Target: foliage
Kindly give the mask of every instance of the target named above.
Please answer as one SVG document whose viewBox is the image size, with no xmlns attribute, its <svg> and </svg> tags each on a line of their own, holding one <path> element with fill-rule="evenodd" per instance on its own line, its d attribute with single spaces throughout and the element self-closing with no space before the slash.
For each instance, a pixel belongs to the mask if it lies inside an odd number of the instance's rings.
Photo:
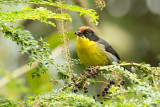
<svg viewBox="0 0 160 107">
<path fill-rule="evenodd" d="M 30 65 L 34 62 L 38 62 L 38 68 L 37 72 L 32 72 L 32 77 L 40 77 L 40 73 L 46 73 L 50 64 L 53 64 L 58 72 L 59 78 L 53 79 L 53 83 L 63 80 L 65 85 L 59 90 L 44 94 L 25 98 L 24 101 L 14 100 L 9 98 L 3 101 L 0 101 L 0 106 L 113 106 L 125 106 L 129 107 L 134 106 L 145 106 L 158 105 L 160 102 L 160 86 L 159 82 L 160 76 L 160 67 L 152 67 L 148 64 L 142 63 L 141 64 L 135 63 L 123 63 L 125 62 L 119 64 L 115 63 L 112 65 L 100 67 L 90 67 L 85 70 L 83 74 L 78 75 L 72 71 L 71 67 L 74 65 L 79 64 L 79 60 L 70 59 L 70 55 L 68 45 L 68 40 L 66 28 L 65 21 L 71 21 L 72 19 L 69 14 L 65 13 L 63 9 L 79 12 L 80 16 L 84 15 L 84 17 L 91 17 L 90 21 L 97 25 L 98 18 L 97 14 L 94 10 L 90 9 L 86 9 L 78 6 L 73 6 L 68 4 L 64 4 L 61 0 L 54 2 L 51 0 L 46 1 L 44 0 L 0 0 L 0 3 L 7 3 L 11 4 L 14 3 L 37 4 L 52 6 L 60 8 L 60 14 L 51 11 L 46 8 L 41 7 L 34 9 L 26 7 L 18 11 L 0 12 L 0 21 L 1 29 L 5 37 L 10 39 L 16 43 L 20 48 L 20 53 L 25 53 L 29 55 L 29 60 L 28 64 Z M 15 22 L 18 20 L 25 20 L 27 19 L 34 20 L 38 20 L 47 24 L 49 24 L 55 27 L 55 23 L 48 19 L 55 19 L 60 22 L 59 32 L 62 38 L 62 41 L 65 54 L 65 58 L 67 63 L 63 66 L 55 65 L 52 58 L 50 58 L 51 53 L 48 45 L 41 37 L 39 40 L 35 40 L 31 33 L 21 27 L 16 27 L 10 26 L 9 28 L 6 22 Z M 101 92 L 95 95 L 83 95 L 89 92 L 88 86 L 96 84 L 94 83 L 99 83 L 104 85 L 105 87 Z M 104 0 L 94 0 L 98 8 L 103 9 L 105 6 Z M 100 81 L 96 78 L 104 76 L 107 81 Z M 85 93 L 75 94 L 81 91 Z"/>
<path fill-rule="evenodd" d="M 160 96 L 159 98 L 160 93 L 159 90 L 160 86 L 159 81 L 160 67 L 151 67 L 149 66 L 151 65 L 142 63 L 143 64 L 133 63 L 123 63 L 119 64 L 115 64 L 107 66 L 99 67 L 93 67 L 87 68 L 85 72 L 79 76 L 74 78 L 73 77 L 73 82 L 67 86 L 61 89 L 67 91 L 71 89 L 74 92 L 78 92 L 79 89 L 85 93 L 88 93 L 88 88 L 91 84 L 100 83 L 104 85 L 102 86 L 106 86 L 102 91 L 102 92 L 97 94 L 93 96 L 96 100 L 104 104 L 104 105 L 113 106 L 121 106 L 121 105 L 129 107 L 132 106 L 145 106 L 155 104 L 159 105 L 160 101 Z M 97 80 L 97 76 L 98 78 L 99 76 L 103 76 L 109 81 L 101 81 Z M 124 67 L 129 67 L 127 66 L 131 67 L 130 71 L 129 71 Z M 130 83 L 125 83 L 125 81 Z M 145 80 L 146 82 L 143 81 Z"/>
<path fill-rule="evenodd" d="M 50 48 L 49 50 L 48 45 L 46 42 L 45 43 L 41 37 L 39 41 L 39 42 L 35 40 L 29 32 L 30 31 L 22 30 L 19 28 L 21 27 L 13 28 L 13 32 L 7 25 L 3 23 L 6 22 L 15 22 L 18 20 L 24 20 L 29 19 L 34 20 L 38 20 L 47 24 L 49 24 L 55 27 L 56 26 L 52 21 L 48 21 L 48 19 L 52 19 L 53 18 L 57 20 L 58 21 L 62 21 L 66 20 L 71 21 L 70 15 L 66 13 L 63 13 L 63 11 L 59 14 L 54 13 L 48 10 L 47 8 L 41 7 L 34 9 L 33 9 L 29 7 L 25 7 L 21 10 L 17 11 L 4 12 L 0 12 L 0 22 L 2 27 L 2 31 L 5 35 L 5 37 L 11 38 L 11 40 L 15 41 L 17 44 L 21 46 L 21 52 L 24 53 L 28 53 L 29 55 L 30 60 L 29 61 L 29 65 L 30 65 L 37 60 L 38 60 L 38 72 L 34 72 L 32 73 L 32 77 L 36 76 L 40 77 L 39 69 L 43 75 L 48 69 L 49 64 L 53 64 L 53 60 L 49 58 L 50 52 Z M 0 3 L 19 3 L 36 4 L 40 4 L 54 6 L 63 9 L 71 10 L 73 11 L 80 12 L 80 16 L 82 15 L 91 17 L 91 22 L 97 23 L 98 16 L 96 16 L 96 12 L 95 12 L 91 9 L 85 9 L 78 6 L 72 6 L 67 4 L 63 4 L 60 0 L 60 2 L 52 2 L 52 0 L 47 1 L 39 0 L 0 0 Z M 60 34 L 63 36 L 64 47 L 67 45 L 67 41 L 66 43 L 67 38 L 65 38 L 65 33 Z M 64 52 L 68 54 L 66 57 L 68 62 L 70 59 L 68 55 L 69 55 L 69 52 L 67 48 L 64 48 L 66 51 Z M 69 61 L 68 64 L 69 71 L 71 71 Z M 62 32 L 64 32 L 63 23 L 62 24 Z M 41 45 L 38 44 L 40 41 Z"/>
<path fill-rule="evenodd" d="M 50 11 L 43 7 L 38 7 L 40 8 L 33 9 L 29 7 L 24 7 L 26 8 L 22 8 L 22 10 L 18 11 L 2 12 L 0 12 L 0 21 L 3 22 L 8 22 L 8 21 L 12 22 L 16 22 L 18 20 L 32 19 L 33 20 L 40 20 L 40 21 L 45 23 L 48 24 L 52 24 L 50 25 L 54 26 L 56 25 L 52 22 L 51 21 L 47 21 L 47 19 L 52 18 L 53 18 L 57 20 L 62 19 L 71 21 L 71 19 L 69 15 L 67 14 L 61 13 L 63 14 L 57 14 Z"/>
<path fill-rule="evenodd" d="M 106 4 L 104 0 L 94 0 L 95 4 L 96 2 L 97 8 L 98 8 L 102 10 L 105 6 L 106 8 Z"/>
<path fill-rule="evenodd" d="M 39 39 L 40 46 L 39 44 L 38 46 L 38 41 L 36 41 L 30 33 L 31 32 L 29 32 L 25 30 L 24 31 L 22 27 L 15 27 L 17 28 L 13 27 L 12 29 L 6 26 L 4 25 L 6 24 L 1 23 L 2 28 L 2 32 L 5 34 L 4 36 L 11 39 L 13 41 L 17 43 L 17 45 L 21 46 L 20 48 L 20 52 L 25 53 L 27 53 L 29 56 L 30 61 L 27 63 L 31 66 L 33 61 L 34 63 L 37 59 L 38 61 L 38 66 L 40 67 L 38 67 L 42 74 L 43 72 L 43 74 L 47 71 L 47 67 L 48 67 L 50 63 L 53 63 L 53 59 L 49 58 L 49 57 L 51 54 L 50 50 L 47 43 L 42 40 L 42 38 Z M 37 76 L 39 77 L 40 75 L 41 74 L 37 72 L 33 72 L 32 75 L 32 77 Z"/>
<path fill-rule="evenodd" d="M 36 96 L 29 97 L 27 98 L 22 102 L 13 100 L 14 99 L 6 99 L 6 101 L 2 101 L 1 100 L 0 105 L 7 106 L 50 106 L 54 107 L 59 106 L 80 106 L 78 107 L 83 106 L 90 106 L 95 105 L 93 106 L 98 106 L 101 104 L 97 102 L 96 102 L 90 97 L 85 96 L 83 95 L 79 95 L 72 93 L 68 93 L 66 94 L 65 92 L 59 93 L 54 92 L 56 93 L 48 93 Z"/>
<path fill-rule="evenodd" d="M 79 16 L 80 14 L 80 16 L 84 15 L 84 17 L 88 17 L 87 16 L 91 18 L 90 21 L 90 22 L 94 22 L 95 26 L 96 25 L 98 24 L 97 19 L 98 21 L 98 16 L 95 16 L 98 14 L 92 9 L 88 9 L 88 10 L 84 8 L 78 6 L 74 6 L 66 4 L 64 4 L 61 2 L 52 2 L 52 0 L 44 1 L 46 0 L 0 0 L 1 3 L 20 3 L 35 4 L 40 4 L 53 6 L 58 7 L 63 7 L 64 9 L 73 11 L 80 12 Z"/>
<path fill-rule="evenodd" d="M 107 66 L 99 67 L 87 68 L 85 72 L 79 76 L 72 79 L 72 83 L 69 84 L 65 86 L 61 89 L 56 92 L 49 93 L 36 96 L 29 97 L 27 98 L 23 101 L 8 100 L 4 101 L 1 102 L 1 105 L 5 105 L 11 104 L 32 106 L 36 104 L 40 106 L 59 106 L 57 105 L 64 106 L 96 106 L 102 106 L 102 105 L 115 107 L 120 106 L 125 106 L 129 107 L 134 106 L 146 106 L 157 105 L 160 103 L 160 99 L 159 94 L 160 96 L 159 87 L 160 89 L 159 81 L 160 67 L 150 67 L 149 64 L 143 64 L 145 63 L 140 64 L 136 63 L 123 63 L 119 64 L 115 64 Z M 91 95 L 88 96 L 80 94 L 73 94 L 72 92 L 76 93 L 79 90 L 84 90 L 84 93 L 87 93 L 89 91 L 86 91 L 88 86 L 91 84 L 93 84 L 97 82 L 103 82 L 104 86 L 106 83 L 106 88 L 98 95 L 93 95 L 93 99 Z M 96 78 L 101 75 L 102 75 L 106 77 L 109 81 L 107 82 L 101 81 L 97 81 Z M 154 78 L 150 75 L 151 71 L 150 72 L 151 68 L 155 75 Z M 123 67 L 128 67 L 129 65 L 132 69 L 133 70 L 129 71 Z M 125 78 L 129 81 L 130 81 L 130 84 L 126 84 L 126 80 L 122 79 Z M 118 76 L 116 79 L 114 74 L 115 72 Z M 108 74 L 113 75 L 114 79 L 109 76 Z M 149 81 L 144 82 L 143 79 L 147 80 Z M 138 72 L 142 72 L 139 75 Z M 155 80 L 155 85 L 154 83 Z"/>
</svg>

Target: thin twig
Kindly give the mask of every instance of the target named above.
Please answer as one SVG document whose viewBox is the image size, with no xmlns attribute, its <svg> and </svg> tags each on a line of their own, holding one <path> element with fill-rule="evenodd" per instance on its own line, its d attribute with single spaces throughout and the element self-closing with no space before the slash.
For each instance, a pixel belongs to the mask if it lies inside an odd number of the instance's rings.
<svg viewBox="0 0 160 107">
<path fill-rule="evenodd" d="M 84 84 L 83 87 L 83 89 L 86 85 L 88 81 L 88 79 L 87 79 Z"/>
<path fill-rule="evenodd" d="M 152 77 L 154 85 L 156 89 L 157 90 L 158 90 L 156 82 L 154 75 L 153 73 L 152 76 Z"/>
<path fill-rule="evenodd" d="M 92 82 L 99 83 L 109 84 L 107 82 L 101 81 L 96 81 L 92 80 Z"/>
<path fill-rule="evenodd" d="M 62 41 L 65 42 L 63 44 L 65 56 L 66 63 L 68 70 L 69 77 L 68 80 L 69 84 L 71 81 L 71 77 L 72 79 L 71 75 L 72 69 L 71 71 L 70 57 L 70 55 L 69 57 L 70 53 L 67 45 L 68 43 L 67 39 L 68 41 L 68 39 L 66 35 L 66 30 L 65 32 L 66 29 L 64 25 L 64 21 L 62 18 L 60 22 L 61 24 L 61 30 L 60 28 L 61 32 L 60 30 L 59 32 L 62 37 Z M 64 7 L 62 6 L 61 5 L 60 10 L 61 14 L 65 13 L 64 12 Z M 63 1 L 59 0 L 60 3 Z"/>
</svg>

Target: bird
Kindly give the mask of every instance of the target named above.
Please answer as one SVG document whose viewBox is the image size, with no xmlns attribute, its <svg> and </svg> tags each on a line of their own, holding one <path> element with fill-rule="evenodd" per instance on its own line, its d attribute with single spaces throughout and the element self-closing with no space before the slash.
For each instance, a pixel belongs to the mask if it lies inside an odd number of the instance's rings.
<svg viewBox="0 0 160 107">
<path fill-rule="evenodd" d="M 96 34 L 94 30 L 90 27 L 86 26 L 82 26 L 74 33 L 77 35 L 76 40 L 76 49 L 78 56 L 82 63 L 83 63 L 87 66 L 100 66 L 111 65 L 113 61 L 118 62 L 120 61 L 120 58 L 118 54 L 112 47 L 110 44 L 98 36 Z"/>
<path fill-rule="evenodd" d="M 120 58 L 118 54 L 112 47 L 110 44 L 98 36 L 96 34 L 94 30 L 90 27 L 86 26 L 82 26 L 74 33 L 77 35 L 76 40 L 76 48 L 77 54 L 81 62 L 88 67 L 101 66 L 111 65 L 114 61 L 117 62 L 121 61 L 120 60 Z M 98 95 L 102 95 L 101 94 L 104 90 L 106 88 L 106 84 L 103 84 L 103 82 L 101 83 L 96 83 L 91 87 L 90 87 L 92 91 L 92 95 L 94 93 Z M 104 82 L 109 83 L 109 81 L 103 76 L 96 76 L 96 80 L 101 81 L 106 81 Z"/>
</svg>

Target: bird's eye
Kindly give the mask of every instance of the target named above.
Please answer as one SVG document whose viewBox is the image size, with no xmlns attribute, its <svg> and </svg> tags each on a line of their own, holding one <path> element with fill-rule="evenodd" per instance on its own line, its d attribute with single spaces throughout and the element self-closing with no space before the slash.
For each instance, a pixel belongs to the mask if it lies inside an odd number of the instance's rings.
<svg viewBox="0 0 160 107">
<path fill-rule="evenodd" d="M 90 32 L 86 32 L 87 36 L 89 33 Z"/>
</svg>

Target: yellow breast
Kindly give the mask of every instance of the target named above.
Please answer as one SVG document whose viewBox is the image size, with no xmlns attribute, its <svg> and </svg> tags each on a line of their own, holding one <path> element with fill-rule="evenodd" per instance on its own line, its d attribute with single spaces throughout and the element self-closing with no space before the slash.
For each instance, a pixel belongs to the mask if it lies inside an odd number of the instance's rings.
<svg viewBox="0 0 160 107">
<path fill-rule="evenodd" d="M 106 52 L 104 46 L 98 43 L 93 41 L 89 41 L 89 39 L 84 37 L 83 38 L 78 36 L 77 35 L 76 44 L 76 49 L 79 59 L 87 66 L 99 66 L 111 64 L 111 59 L 110 55 Z"/>
</svg>

